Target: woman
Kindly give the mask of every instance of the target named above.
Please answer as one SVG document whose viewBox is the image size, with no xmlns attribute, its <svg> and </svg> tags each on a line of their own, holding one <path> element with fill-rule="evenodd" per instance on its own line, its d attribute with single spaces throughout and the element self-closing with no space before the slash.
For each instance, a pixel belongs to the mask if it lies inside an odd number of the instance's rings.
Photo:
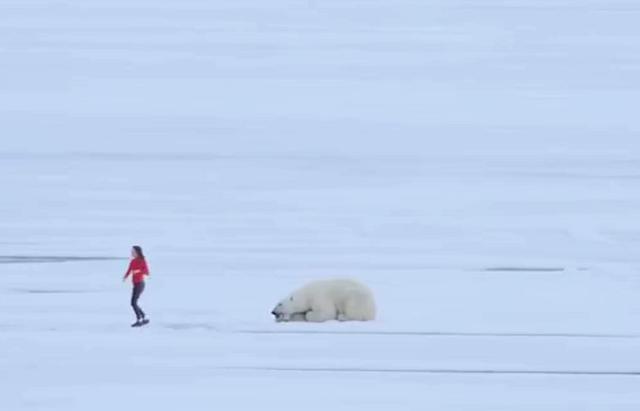
<svg viewBox="0 0 640 411">
<path fill-rule="evenodd" d="M 131 273 L 132 277 L 133 287 L 131 301 L 131 305 L 135 313 L 137 320 L 131 327 L 137 327 L 150 323 L 143 311 L 138 305 L 138 301 L 145 287 L 144 277 L 149 275 L 148 267 L 141 246 L 132 246 L 132 259 L 127 271 L 122 279 L 125 281 Z"/>
</svg>

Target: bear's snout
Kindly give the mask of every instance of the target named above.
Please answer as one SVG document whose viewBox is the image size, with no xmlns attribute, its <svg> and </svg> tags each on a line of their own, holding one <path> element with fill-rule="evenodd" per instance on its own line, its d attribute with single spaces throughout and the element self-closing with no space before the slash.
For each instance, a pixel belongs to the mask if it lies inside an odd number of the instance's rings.
<svg viewBox="0 0 640 411">
<path fill-rule="evenodd" d="M 281 304 L 279 304 L 275 306 L 271 312 L 271 314 L 277 317 L 280 315 L 280 311 Z"/>
</svg>

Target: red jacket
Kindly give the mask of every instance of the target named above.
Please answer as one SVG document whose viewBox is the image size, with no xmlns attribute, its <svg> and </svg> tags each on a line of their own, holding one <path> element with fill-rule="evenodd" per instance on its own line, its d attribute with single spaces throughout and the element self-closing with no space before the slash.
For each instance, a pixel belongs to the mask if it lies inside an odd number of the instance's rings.
<svg viewBox="0 0 640 411">
<path fill-rule="evenodd" d="M 140 283 L 144 281 L 144 276 L 149 274 L 148 266 L 145 260 L 141 258 L 136 258 L 131 260 L 130 264 L 124 278 L 126 279 L 130 274 L 134 274 L 132 276 L 133 283 L 136 284 Z"/>
</svg>

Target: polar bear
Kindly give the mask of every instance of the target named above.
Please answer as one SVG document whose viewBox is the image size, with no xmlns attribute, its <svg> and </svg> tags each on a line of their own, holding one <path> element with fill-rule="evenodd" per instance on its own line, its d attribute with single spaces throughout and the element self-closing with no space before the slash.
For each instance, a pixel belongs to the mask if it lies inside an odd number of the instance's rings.
<svg viewBox="0 0 640 411">
<path fill-rule="evenodd" d="M 372 292 L 364 285 L 354 280 L 348 279 L 331 279 L 311 282 L 295 291 L 277 304 L 271 313 L 275 318 L 277 322 L 297 321 L 322 322 L 330 320 L 349 321 L 367 321 L 374 320 L 376 315 L 376 307 Z"/>
</svg>

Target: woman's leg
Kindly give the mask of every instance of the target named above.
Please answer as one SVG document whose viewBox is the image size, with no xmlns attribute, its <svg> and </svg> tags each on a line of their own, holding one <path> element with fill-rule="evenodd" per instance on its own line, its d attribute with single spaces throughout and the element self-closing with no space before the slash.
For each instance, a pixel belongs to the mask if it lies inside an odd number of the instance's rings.
<svg viewBox="0 0 640 411">
<path fill-rule="evenodd" d="M 137 284 L 134 284 L 132 290 L 131 301 L 131 305 L 135 314 L 137 319 L 139 319 L 139 316 L 137 302 L 139 295 Z"/>
<path fill-rule="evenodd" d="M 135 284 L 134 283 L 131 300 L 131 305 L 138 320 L 145 318 L 145 314 L 138 304 L 138 300 L 143 292 L 145 287 L 145 283 L 139 283 Z"/>
</svg>

